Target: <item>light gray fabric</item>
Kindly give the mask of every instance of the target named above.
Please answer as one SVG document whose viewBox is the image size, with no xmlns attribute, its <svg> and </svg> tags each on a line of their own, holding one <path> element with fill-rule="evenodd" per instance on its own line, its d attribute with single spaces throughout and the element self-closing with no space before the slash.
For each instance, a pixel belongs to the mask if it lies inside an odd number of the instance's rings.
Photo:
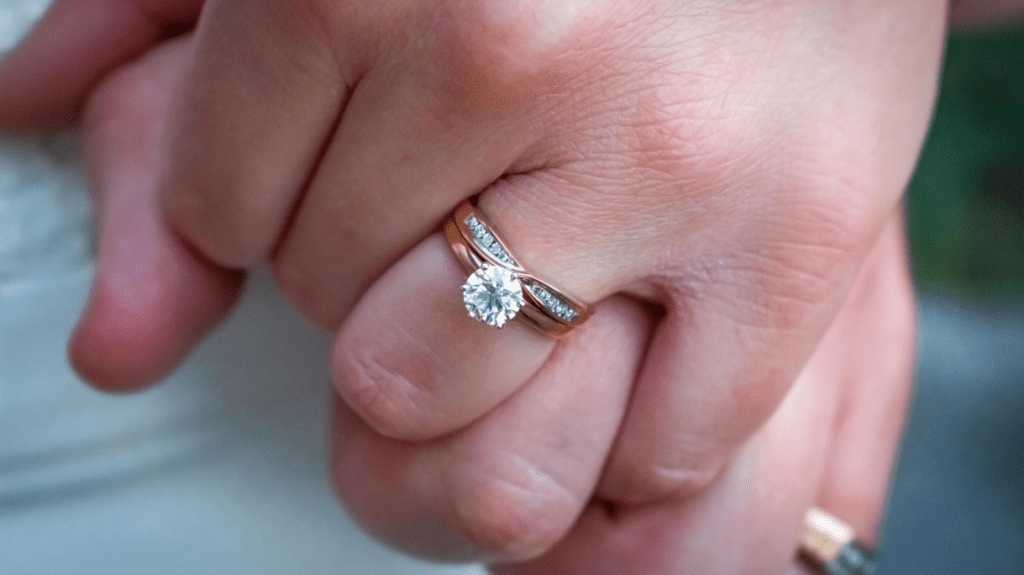
<svg viewBox="0 0 1024 575">
<path fill-rule="evenodd" d="M 161 386 L 141 394 L 119 397 L 94 392 L 75 377 L 64 358 L 67 337 L 86 297 L 92 272 L 89 205 L 77 164 L 74 136 L 59 136 L 41 140 L 0 136 L 0 575 L 179 574 L 435 574 L 468 575 L 482 572 L 480 568 L 438 566 L 411 560 L 386 549 L 365 537 L 336 505 L 328 485 L 324 444 L 329 380 L 326 368 L 328 339 L 302 322 L 274 292 L 266 274 L 257 274 L 240 308 L 179 372 Z M 0 49 L 9 47 L 46 5 L 36 0 L 0 0 Z"/>
</svg>

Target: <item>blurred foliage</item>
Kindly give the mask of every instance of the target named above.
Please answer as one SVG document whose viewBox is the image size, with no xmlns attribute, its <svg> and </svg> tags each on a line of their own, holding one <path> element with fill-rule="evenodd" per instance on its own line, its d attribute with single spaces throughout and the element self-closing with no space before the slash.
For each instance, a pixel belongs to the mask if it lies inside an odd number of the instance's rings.
<svg viewBox="0 0 1024 575">
<path fill-rule="evenodd" d="M 908 225 L 914 272 L 918 286 L 926 290 L 978 295 L 1024 296 L 1024 25 L 1014 28 L 955 36 L 949 41 L 940 93 L 933 125 L 908 193 Z"/>
</svg>

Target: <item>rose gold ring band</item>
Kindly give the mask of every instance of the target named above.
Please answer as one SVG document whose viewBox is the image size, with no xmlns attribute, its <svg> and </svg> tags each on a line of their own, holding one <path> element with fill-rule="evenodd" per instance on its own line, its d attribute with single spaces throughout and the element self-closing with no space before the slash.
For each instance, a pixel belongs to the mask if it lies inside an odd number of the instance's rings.
<svg viewBox="0 0 1024 575">
<path fill-rule="evenodd" d="M 493 268 L 501 273 L 515 278 L 521 288 L 521 307 L 515 315 L 542 332 L 555 337 L 564 335 L 587 320 L 593 313 L 592 306 L 556 288 L 549 283 L 529 273 L 511 253 L 506 244 L 490 221 L 470 201 L 463 201 L 452 213 L 445 222 L 443 227 L 445 235 L 457 259 L 468 275 L 472 276 L 482 269 Z M 471 317 L 485 321 L 474 315 L 467 299 L 467 304 Z"/>
</svg>

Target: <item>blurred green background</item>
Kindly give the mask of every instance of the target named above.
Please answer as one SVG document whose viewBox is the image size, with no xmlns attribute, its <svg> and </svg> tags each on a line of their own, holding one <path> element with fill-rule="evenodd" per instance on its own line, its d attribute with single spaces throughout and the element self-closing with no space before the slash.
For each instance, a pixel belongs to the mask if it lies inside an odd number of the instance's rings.
<svg viewBox="0 0 1024 575">
<path fill-rule="evenodd" d="M 1024 574 L 1024 384 L 1024 208 L 1024 25 L 955 36 L 949 42 L 936 116 L 907 196 L 909 233 L 915 279 L 922 293 L 918 301 L 919 336 L 915 394 L 890 501 L 878 575 Z"/>
<path fill-rule="evenodd" d="M 933 125 L 908 194 L 908 226 L 915 278 L 921 290 L 972 296 L 1021 298 L 1024 294 L 1024 25 L 1005 29 L 955 35 L 949 42 L 940 94 Z"/>
</svg>

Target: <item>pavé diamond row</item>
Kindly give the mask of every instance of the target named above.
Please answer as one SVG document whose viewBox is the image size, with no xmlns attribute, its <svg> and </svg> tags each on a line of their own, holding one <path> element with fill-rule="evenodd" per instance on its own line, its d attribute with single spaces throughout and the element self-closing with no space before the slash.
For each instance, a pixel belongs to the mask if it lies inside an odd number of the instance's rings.
<svg viewBox="0 0 1024 575">
<path fill-rule="evenodd" d="M 547 310 L 563 320 L 569 322 L 574 321 L 578 314 L 575 311 L 559 298 L 553 295 L 543 288 L 535 285 L 529 285 L 528 288 L 533 295 L 542 303 Z"/>
<path fill-rule="evenodd" d="M 499 261 L 507 265 L 516 266 L 516 262 L 503 250 L 492 234 L 488 231 L 484 225 L 479 222 L 475 216 L 471 216 L 464 221 L 474 236 L 478 244 L 492 255 Z"/>
</svg>

